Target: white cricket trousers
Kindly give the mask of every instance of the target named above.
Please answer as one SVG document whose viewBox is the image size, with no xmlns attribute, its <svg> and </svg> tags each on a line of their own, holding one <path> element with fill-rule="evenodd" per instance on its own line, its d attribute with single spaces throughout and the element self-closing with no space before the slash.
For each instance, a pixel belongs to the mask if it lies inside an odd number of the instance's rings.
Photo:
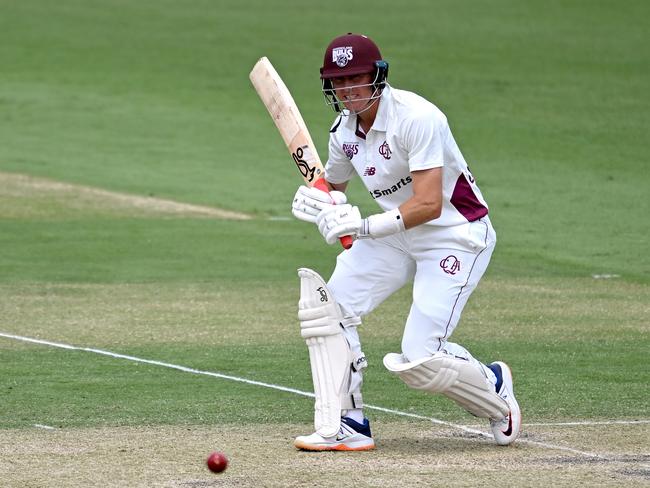
<svg viewBox="0 0 650 488">
<path fill-rule="evenodd" d="M 412 303 L 402 336 L 402 353 L 409 362 L 443 351 L 477 362 L 464 347 L 447 341 L 458 323 L 462 311 L 469 297 L 487 268 L 496 242 L 496 235 L 488 217 L 445 229 L 424 224 L 386 238 L 357 240 L 351 248 L 338 255 L 336 267 L 327 285 L 343 312 L 346 336 L 353 352 L 361 352 L 361 347 L 357 327 L 361 322 L 361 318 L 372 311 L 393 293 L 408 283 L 413 282 Z M 360 385 L 360 377 L 352 382 Z"/>
</svg>

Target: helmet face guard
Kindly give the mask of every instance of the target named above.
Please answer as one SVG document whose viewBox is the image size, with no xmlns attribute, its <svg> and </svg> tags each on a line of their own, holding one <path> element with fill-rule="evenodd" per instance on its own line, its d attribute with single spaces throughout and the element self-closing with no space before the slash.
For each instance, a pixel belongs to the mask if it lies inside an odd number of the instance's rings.
<svg viewBox="0 0 650 488">
<path fill-rule="evenodd" d="M 371 96 L 367 98 L 357 99 L 369 101 L 364 111 L 370 107 L 375 100 L 379 99 L 383 90 L 387 83 L 388 68 L 388 64 L 385 60 L 380 60 L 375 62 L 376 67 L 373 81 L 369 84 L 355 85 L 348 88 L 372 87 L 373 89 Z M 327 78 L 322 78 L 322 89 L 326 104 L 330 106 L 337 112 L 341 112 L 345 108 L 343 103 L 336 95 L 331 79 Z"/>
<path fill-rule="evenodd" d="M 368 99 L 367 109 L 380 97 L 388 76 L 388 63 L 382 59 L 379 49 L 375 43 L 365 35 L 349 34 L 335 38 L 326 49 L 322 68 L 320 69 L 323 93 L 327 104 L 333 107 L 336 112 L 340 112 L 344 109 L 343 104 L 337 97 L 331 79 L 368 73 L 374 74 L 372 83 L 366 86 L 373 86 L 373 93 Z"/>
</svg>

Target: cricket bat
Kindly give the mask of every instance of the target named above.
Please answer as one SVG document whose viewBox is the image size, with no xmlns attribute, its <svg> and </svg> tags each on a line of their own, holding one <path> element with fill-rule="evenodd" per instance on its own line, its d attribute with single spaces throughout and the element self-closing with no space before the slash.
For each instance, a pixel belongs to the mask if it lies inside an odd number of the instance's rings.
<svg viewBox="0 0 650 488">
<path fill-rule="evenodd" d="M 255 65 L 250 73 L 249 77 L 260 98 L 270 114 L 307 186 L 317 188 L 325 192 L 329 192 L 324 176 L 324 169 L 310 134 L 295 102 L 287 87 L 270 62 L 267 57 L 262 57 Z M 348 250 L 352 245 L 353 240 L 351 236 L 342 236 L 340 240 L 343 247 Z"/>
</svg>

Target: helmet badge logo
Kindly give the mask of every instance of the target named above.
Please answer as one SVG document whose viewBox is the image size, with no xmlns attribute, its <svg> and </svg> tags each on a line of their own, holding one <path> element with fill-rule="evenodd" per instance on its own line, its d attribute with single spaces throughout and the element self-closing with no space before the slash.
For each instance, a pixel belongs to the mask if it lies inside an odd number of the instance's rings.
<svg viewBox="0 0 650 488">
<path fill-rule="evenodd" d="M 335 64 L 341 68 L 345 67 L 353 57 L 353 48 L 350 46 L 346 47 L 337 47 L 332 49 L 332 60 Z"/>
</svg>

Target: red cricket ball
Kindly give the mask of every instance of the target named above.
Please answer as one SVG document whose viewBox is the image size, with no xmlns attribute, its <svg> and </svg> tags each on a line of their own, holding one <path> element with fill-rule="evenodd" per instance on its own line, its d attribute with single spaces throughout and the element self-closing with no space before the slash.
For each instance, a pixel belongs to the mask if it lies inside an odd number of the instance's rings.
<svg viewBox="0 0 650 488">
<path fill-rule="evenodd" d="M 228 464 L 228 460 L 224 453 L 220 452 L 212 452 L 207 459 L 206 463 L 211 472 L 218 473 L 223 472 L 227 468 Z"/>
</svg>

